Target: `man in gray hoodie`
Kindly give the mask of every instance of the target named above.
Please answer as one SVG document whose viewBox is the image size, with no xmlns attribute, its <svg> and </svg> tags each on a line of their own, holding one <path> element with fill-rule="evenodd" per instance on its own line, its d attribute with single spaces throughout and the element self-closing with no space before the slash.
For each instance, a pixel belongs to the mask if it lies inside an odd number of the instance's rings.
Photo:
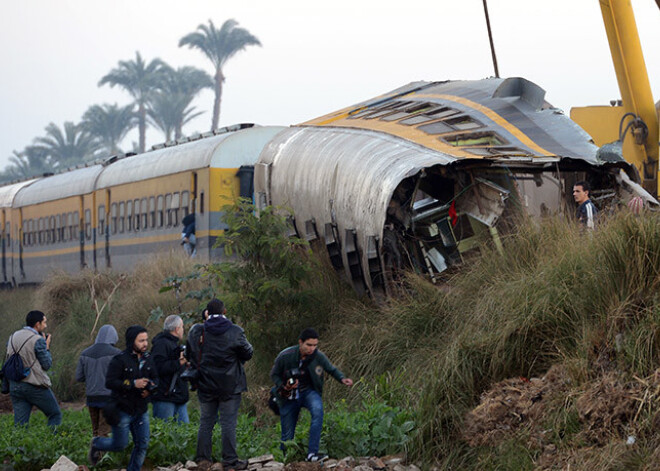
<svg viewBox="0 0 660 471">
<path fill-rule="evenodd" d="M 103 325 L 99 330 L 94 344 L 81 352 L 76 371 L 76 381 L 86 382 L 86 401 L 91 419 L 93 436 L 108 436 L 111 429 L 103 417 L 102 410 L 111 399 L 111 391 L 105 387 L 107 369 L 111 358 L 122 351 L 113 346 L 118 342 L 118 335 L 116 329 L 111 325 Z"/>
</svg>

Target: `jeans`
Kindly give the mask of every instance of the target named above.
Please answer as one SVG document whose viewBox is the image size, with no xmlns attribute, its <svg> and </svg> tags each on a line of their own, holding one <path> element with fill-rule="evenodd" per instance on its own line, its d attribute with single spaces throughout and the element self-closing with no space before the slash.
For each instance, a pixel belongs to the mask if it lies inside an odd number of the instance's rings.
<svg viewBox="0 0 660 471">
<path fill-rule="evenodd" d="M 150 433 L 148 411 L 143 414 L 130 415 L 120 410 L 120 420 L 118 424 L 112 427 L 112 437 L 97 437 L 93 439 L 92 446 L 96 449 L 103 451 L 120 451 L 126 448 L 128 444 L 128 434 L 130 429 L 134 445 L 126 471 L 140 471 L 145 459 L 149 443 Z"/>
<path fill-rule="evenodd" d="M 316 454 L 319 450 L 321 434 L 323 423 L 323 405 L 321 397 L 314 389 L 310 388 L 299 392 L 299 398 L 291 400 L 286 400 L 284 404 L 280 407 L 280 416 L 282 433 L 281 438 L 282 442 L 293 439 L 295 435 L 295 430 L 301 408 L 307 408 L 311 415 L 311 421 L 309 433 L 308 449 L 308 453 Z M 283 443 L 280 448 L 284 449 Z"/>
<path fill-rule="evenodd" d="M 20 382 L 10 381 L 10 394 L 14 412 L 14 425 L 24 425 L 28 424 L 32 408 L 34 406 L 41 410 L 48 418 L 48 426 L 53 428 L 61 424 L 62 418 L 62 414 L 56 399 L 51 389 L 37 386 L 24 382 Z"/>
<path fill-rule="evenodd" d="M 189 419 L 187 411 L 187 403 L 177 404 L 172 402 L 156 401 L 152 401 L 153 409 L 153 414 L 154 418 L 164 419 L 163 420 L 177 417 L 177 423 L 189 423 Z"/>
<path fill-rule="evenodd" d="M 223 465 L 231 466 L 236 464 L 238 457 L 236 450 L 236 432 L 238 412 L 241 400 L 241 394 L 239 393 L 231 396 L 230 400 L 224 401 L 216 400 L 208 402 L 204 402 L 200 401 L 200 410 L 201 414 L 197 442 L 196 461 L 206 460 L 211 461 L 212 443 L 212 434 L 215 423 L 218 421 L 218 412 L 220 415 L 220 421 L 222 441 L 222 459 Z"/>
</svg>

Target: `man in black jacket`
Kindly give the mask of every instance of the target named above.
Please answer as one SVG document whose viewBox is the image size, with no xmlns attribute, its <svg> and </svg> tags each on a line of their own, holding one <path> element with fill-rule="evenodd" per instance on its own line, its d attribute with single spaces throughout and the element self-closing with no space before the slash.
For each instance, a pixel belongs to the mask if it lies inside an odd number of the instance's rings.
<svg viewBox="0 0 660 471">
<path fill-rule="evenodd" d="M 148 395 L 156 386 L 156 372 L 148 351 L 148 335 L 145 328 L 136 324 L 128 328 L 125 335 L 126 341 L 126 350 L 112 358 L 108 368 L 106 379 L 106 387 L 112 391 L 111 395 L 119 410 L 119 422 L 112 426 L 112 438 L 96 437 L 92 439 L 88 458 L 91 464 L 95 465 L 101 457 L 101 451 L 122 451 L 128 444 L 128 434 L 130 430 L 134 443 L 134 447 L 126 471 L 139 471 L 145 459 L 149 441 Z"/>
<path fill-rule="evenodd" d="M 185 367 L 184 349 L 178 344 L 183 336 L 184 330 L 183 320 L 177 315 L 170 315 L 165 319 L 163 332 L 159 333 L 152 341 L 152 358 L 158 374 L 158 386 L 151 396 L 153 407 L 153 414 L 154 418 L 166 419 L 176 417 L 179 423 L 190 423 L 187 411 L 187 403 L 189 398 L 188 385 L 180 379 L 180 375 Z"/>
<path fill-rule="evenodd" d="M 191 329 L 188 338 L 188 352 L 191 363 L 200 372 L 197 384 L 201 415 L 197 441 L 197 463 L 211 462 L 212 434 L 219 412 L 222 437 L 222 455 L 223 469 L 239 471 L 247 468 L 247 461 L 239 461 L 236 449 L 236 430 L 238 411 L 241 400 L 241 393 L 248 389 L 243 364 L 253 356 L 253 348 L 246 338 L 243 329 L 229 321 L 225 315 L 226 310 L 222 301 L 215 299 L 208 303 L 204 313 L 205 321 L 203 325 L 198 325 Z"/>
</svg>

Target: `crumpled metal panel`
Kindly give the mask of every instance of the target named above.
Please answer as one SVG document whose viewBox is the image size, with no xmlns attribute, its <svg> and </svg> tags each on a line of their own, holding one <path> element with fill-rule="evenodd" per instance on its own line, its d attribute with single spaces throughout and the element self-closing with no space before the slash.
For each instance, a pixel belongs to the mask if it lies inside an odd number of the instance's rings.
<svg viewBox="0 0 660 471">
<path fill-rule="evenodd" d="M 24 181 L 0 187 L 0 208 L 11 208 L 15 197 L 19 190 L 29 185 L 35 181 L 35 178 L 30 180 Z"/>
<path fill-rule="evenodd" d="M 253 127 L 156 150 L 119 160 L 106 167 L 98 179 L 97 190 L 114 186 L 207 167 L 222 168 L 238 168 L 243 165 L 254 165 L 264 144 L 285 127 L 269 126 L 267 127 Z"/>
<path fill-rule="evenodd" d="M 269 179 L 255 178 L 255 191 L 257 195 L 270 192 L 270 204 L 288 207 L 294 211 L 297 231 L 304 237 L 306 230 L 306 222 L 313 219 L 317 228 L 323 228 L 328 223 L 336 223 L 343 248 L 346 230 L 356 229 L 363 273 L 369 273 L 368 259 L 364 249 L 369 246 L 369 236 L 376 236 L 381 240 L 389 202 L 394 191 L 401 181 L 426 167 L 449 164 L 455 161 L 454 157 L 379 132 L 338 128 L 293 127 L 281 132 L 264 148 L 259 160 L 260 164 L 271 164 Z M 346 254 L 342 251 L 344 266 L 350 279 Z M 263 187 L 270 180 L 270 189 Z"/>
<path fill-rule="evenodd" d="M 103 167 L 99 164 L 88 167 L 82 168 L 40 179 L 32 184 L 21 189 L 16 195 L 14 202 L 14 207 L 21 207 L 39 203 L 49 201 L 80 195 L 88 194 L 93 191 L 95 182 Z"/>
</svg>

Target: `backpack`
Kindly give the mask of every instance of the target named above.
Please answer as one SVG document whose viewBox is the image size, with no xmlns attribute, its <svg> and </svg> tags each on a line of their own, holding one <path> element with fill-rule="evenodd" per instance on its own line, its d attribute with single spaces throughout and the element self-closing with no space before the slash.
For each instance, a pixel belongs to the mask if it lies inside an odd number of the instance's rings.
<svg viewBox="0 0 660 471">
<path fill-rule="evenodd" d="M 9 341 L 14 352 L 5 362 L 2 368 L 2 376 L 12 381 L 19 382 L 29 376 L 31 366 L 26 369 L 20 356 L 20 352 L 27 341 L 31 339 L 34 335 L 27 338 L 17 351 L 13 344 L 13 334 Z"/>
</svg>

